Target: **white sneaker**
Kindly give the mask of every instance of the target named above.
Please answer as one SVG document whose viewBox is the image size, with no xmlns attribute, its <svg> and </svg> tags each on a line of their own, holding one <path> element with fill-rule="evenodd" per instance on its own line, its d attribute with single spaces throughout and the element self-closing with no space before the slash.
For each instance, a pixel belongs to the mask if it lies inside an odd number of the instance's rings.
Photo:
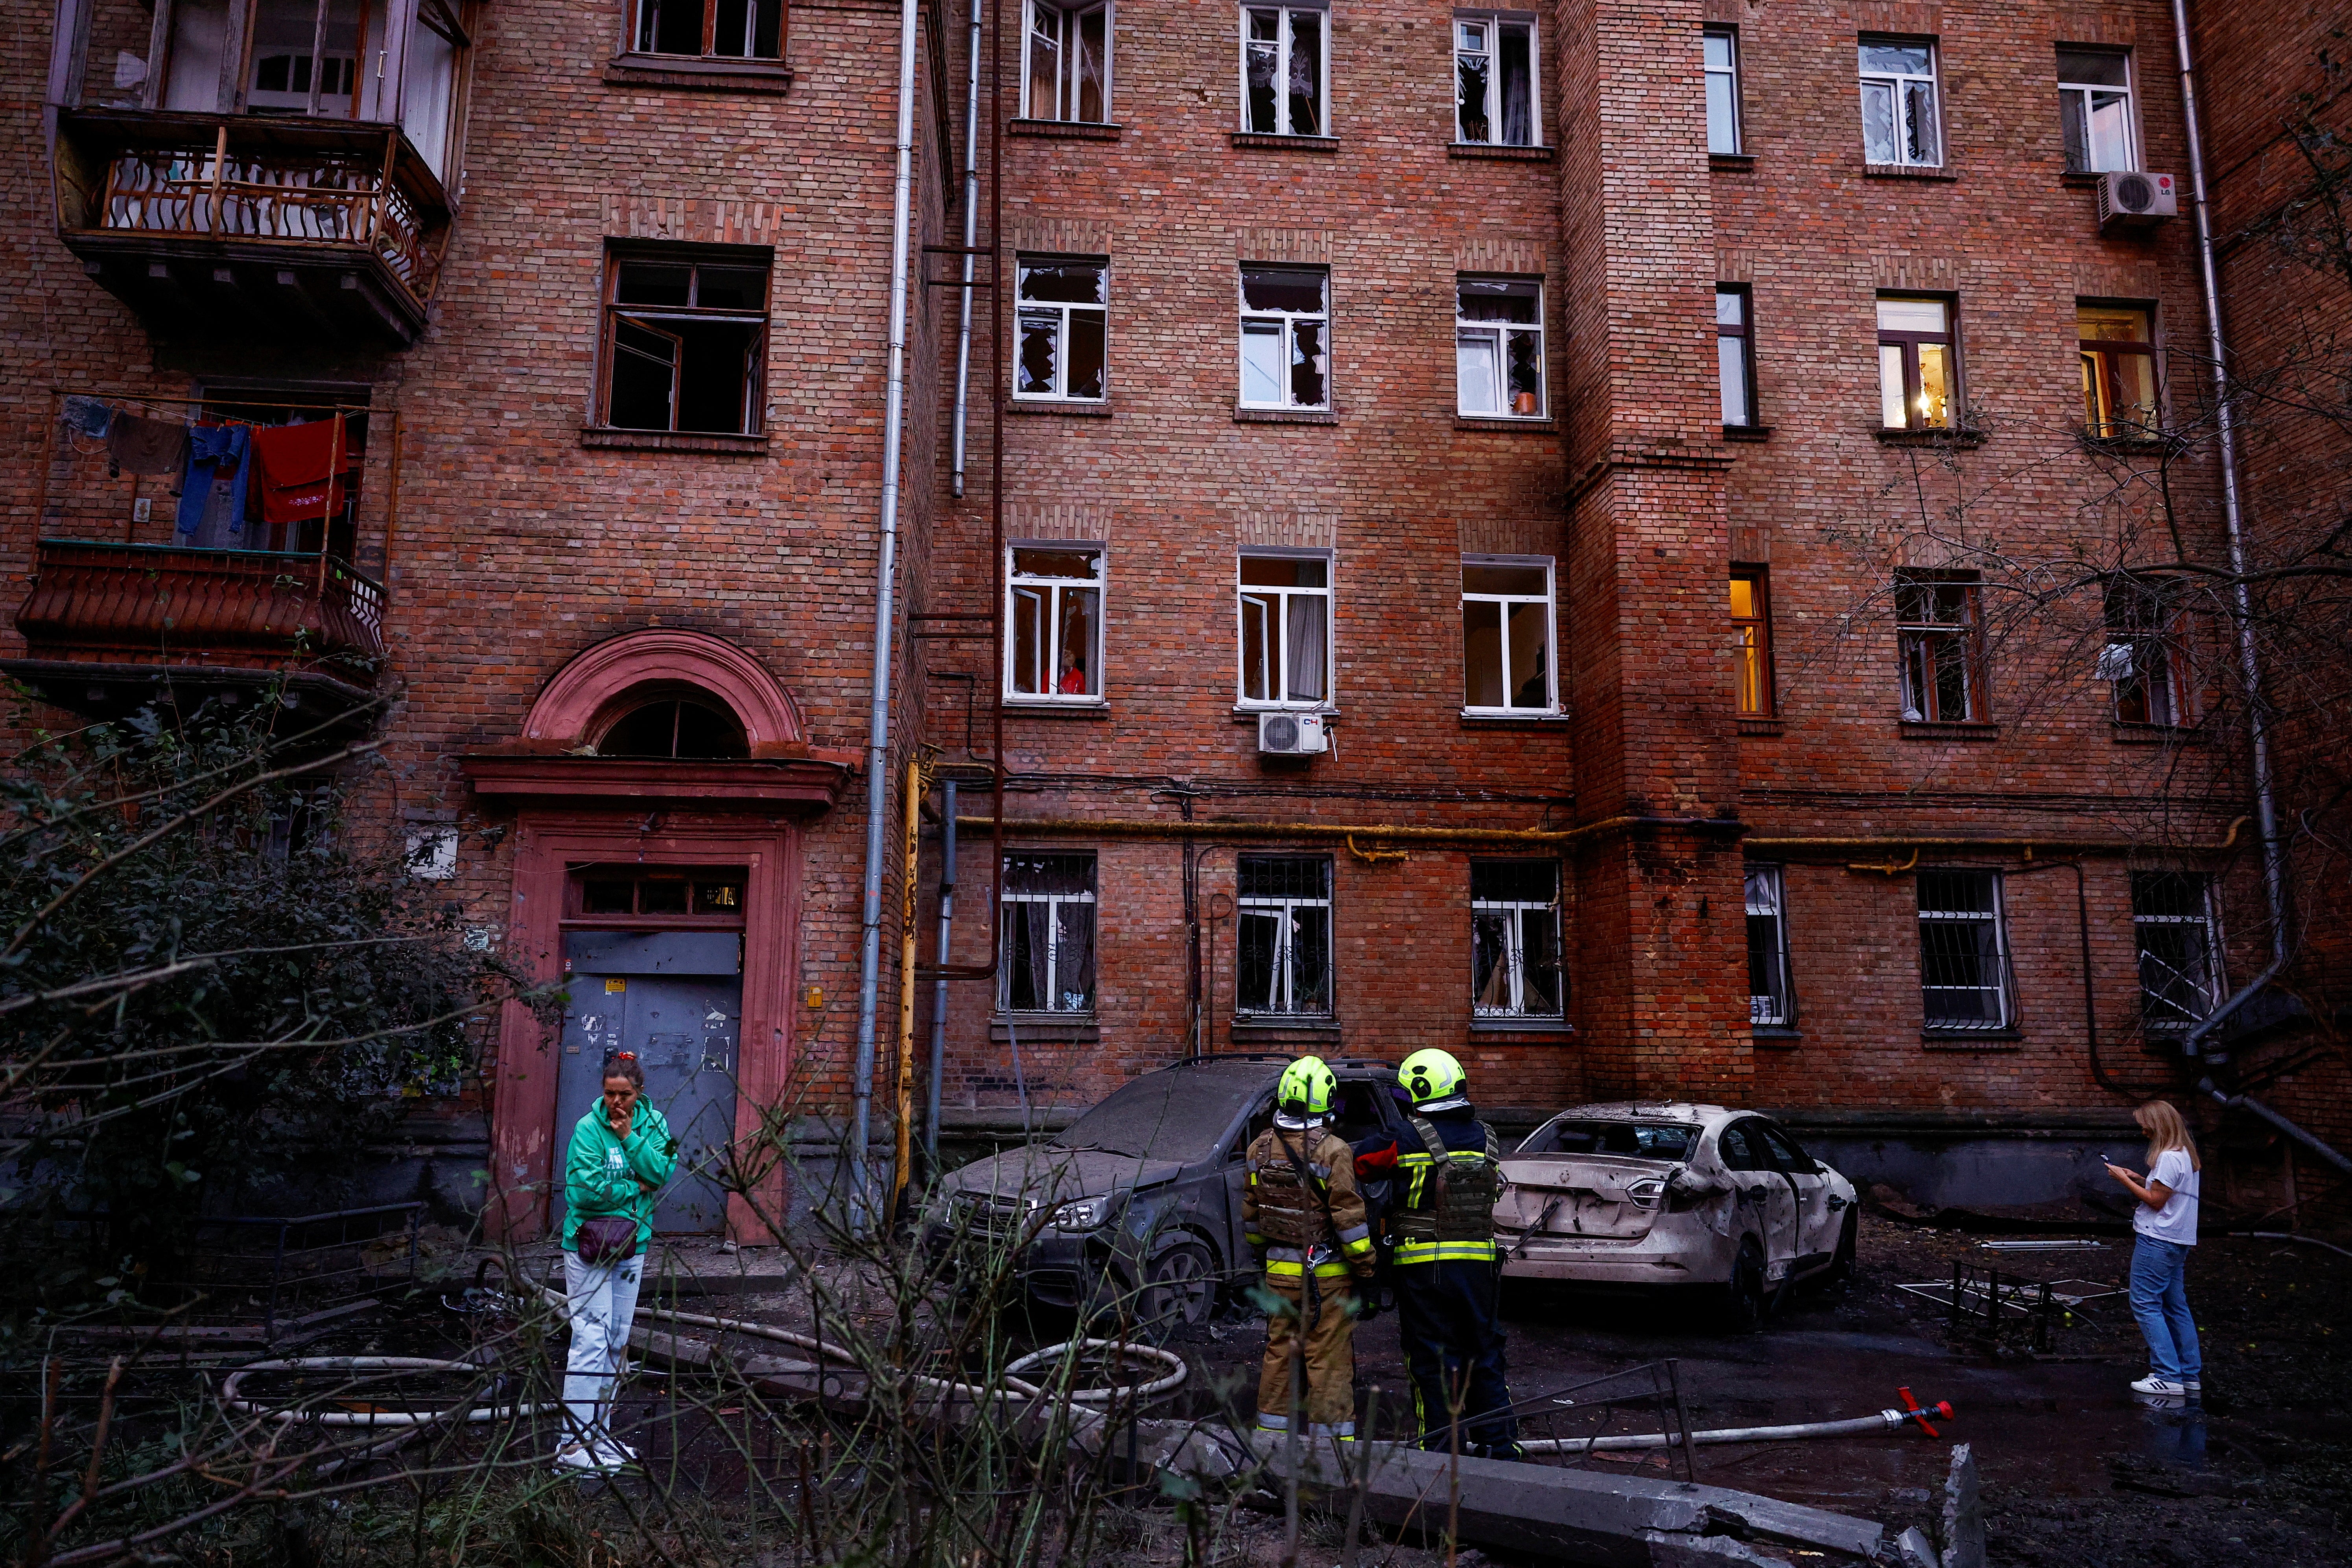
<svg viewBox="0 0 2352 1568">
<path fill-rule="evenodd" d="M 554 1468 L 557 1475 L 602 1475 L 620 1468 L 620 1464 L 596 1447 L 591 1446 L 569 1445 L 558 1450 L 554 1459 Z"/>
<path fill-rule="evenodd" d="M 2180 1380 L 2181 1385 L 2188 1393 L 2201 1393 L 2201 1380 L 2196 1377 L 2188 1377 Z"/>
<path fill-rule="evenodd" d="M 2189 1391 L 2188 1385 L 2180 1382 L 2151 1374 L 2147 1377 L 2134 1381 L 2130 1385 L 2131 1390 L 2141 1394 L 2159 1396 L 2179 1396 Z"/>
</svg>

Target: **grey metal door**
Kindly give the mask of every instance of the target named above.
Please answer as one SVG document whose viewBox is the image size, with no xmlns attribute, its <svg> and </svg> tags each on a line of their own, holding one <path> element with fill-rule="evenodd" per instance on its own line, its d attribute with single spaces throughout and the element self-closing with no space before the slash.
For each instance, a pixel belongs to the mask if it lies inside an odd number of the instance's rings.
<svg viewBox="0 0 2352 1568">
<path fill-rule="evenodd" d="M 680 1144 L 678 1168 L 656 1205 L 655 1227 L 662 1233 L 713 1233 L 724 1227 L 725 1194 L 715 1175 L 733 1132 L 741 998 L 740 932 L 688 931 L 658 932 L 568 932 L 563 955 L 569 1002 L 564 1015 L 558 1082 L 557 1174 L 551 1203 L 551 1224 L 560 1226 L 564 1213 L 560 1160 L 577 1121 L 601 1096 L 600 1071 L 608 1050 L 634 1050 L 646 1075 L 646 1097 L 659 1109 Z"/>
</svg>

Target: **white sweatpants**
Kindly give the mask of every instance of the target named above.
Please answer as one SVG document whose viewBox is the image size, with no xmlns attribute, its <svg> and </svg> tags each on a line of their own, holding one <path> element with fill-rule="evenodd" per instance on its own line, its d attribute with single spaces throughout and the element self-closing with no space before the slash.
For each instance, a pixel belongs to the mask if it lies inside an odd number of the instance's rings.
<svg viewBox="0 0 2352 1568">
<path fill-rule="evenodd" d="M 608 1436 L 609 1409 L 617 1375 L 622 1367 L 641 1282 L 644 1256 L 584 1265 L 574 1252 L 563 1255 L 570 1342 L 562 1392 L 566 1413 L 565 1443 L 590 1441 Z"/>
</svg>

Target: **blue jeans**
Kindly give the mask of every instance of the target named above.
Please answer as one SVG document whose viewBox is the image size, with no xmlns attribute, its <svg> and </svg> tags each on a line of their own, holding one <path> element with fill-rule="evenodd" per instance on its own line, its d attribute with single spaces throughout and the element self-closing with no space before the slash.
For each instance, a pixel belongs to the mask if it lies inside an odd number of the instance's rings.
<svg viewBox="0 0 2352 1568">
<path fill-rule="evenodd" d="M 2129 1275 L 2129 1304 L 2148 1345 L 2152 1374 L 2173 1381 L 2201 1379 L 2201 1361 L 2197 1332 L 2186 1298 L 2184 1272 L 2190 1247 L 2137 1234 Z"/>
</svg>

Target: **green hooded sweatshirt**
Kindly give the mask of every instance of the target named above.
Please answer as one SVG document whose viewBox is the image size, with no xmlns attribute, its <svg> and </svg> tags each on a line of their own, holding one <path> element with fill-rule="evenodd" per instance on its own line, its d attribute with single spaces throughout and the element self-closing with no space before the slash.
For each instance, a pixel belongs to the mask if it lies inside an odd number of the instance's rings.
<svg viewBox="0 0 2352 1568">
<path fill-rule="evenodd" d="M 678 1146 L 660 1111 L 646 1098 L 635 1102 L 630 1135 L 624 1141 L 611 1131 L 601 1096 L 577 1123 L 570 1142 L 565 1166 L 566 1213 L 561 1244 L 563 1250 L 577 1252 L 577 1231 L 583 1219 L 618 1215 L 633 1217 L 637 1226 L 636 1251 L 641 1254 L 651 1238 L 657 1190 L 670 1179 L 677 1162 Z M 639 1178 L 652 1184 L 653 1191 L 641 1186 Z"/>
</svg>

